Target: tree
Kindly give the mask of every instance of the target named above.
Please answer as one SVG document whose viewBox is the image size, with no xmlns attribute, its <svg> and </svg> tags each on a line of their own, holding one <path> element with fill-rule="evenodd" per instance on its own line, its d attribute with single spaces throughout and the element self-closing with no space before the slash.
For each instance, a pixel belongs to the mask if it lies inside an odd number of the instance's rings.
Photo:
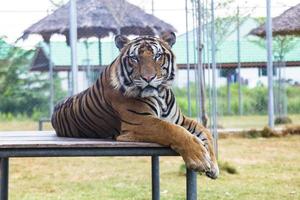
<svg viewBox="0 0 300 200">
<path fill-rule="evenodd" d="M 286 36 L 276 35 L 278 36 L 273 36 L 272 45 L 272 53 L 274 58 L 275 64 L 273 67 L 276 67 L 275 70 L 278 71 L 278 77 L 277 81 L 274 86 L 275 86 L 275 92 L 274 90 L 275 98 L 274 97 L 275 105 L 275 111 L 279 118 L 286 117 L 287 113 L 287 101 L 285 83 L 284 77 L 282 77 L 282 69 L 285 65 L 285 61 L 286 57 L 287 54 L 295 49 L 296 45 L 299 41 L 296 37 L 288 35 Z M 254 37 L 250 37 L 249 41 L 264 49 L 266 49 L 266 42 L 265 38 Z M 255 18 L 259 25 L 265 24 L 266 18 Z"/>
<path fill-rule="evenodd" d="M 34 54 L 34 50 L 25 50 L 15 46 L 9 45 L 2 40 L 0 43 L 0 55 L 2 55 L 0 62 L 0 112 L 5 113 L 19 114 L 20 113 L 32 116 L 35 112 L 41 115 L 47 115 L 48 111 L 48 101 L 49 91 L 48 93 L 49 84 L 47 79 L 47 75 L 39 72 L 29 72 L 29 65 Z M 60 85 L 55 87 L 58 89 L 56 90 L 61 91 Z M 57 79 L 57 82 L 61 81 Z"/>
</svg>

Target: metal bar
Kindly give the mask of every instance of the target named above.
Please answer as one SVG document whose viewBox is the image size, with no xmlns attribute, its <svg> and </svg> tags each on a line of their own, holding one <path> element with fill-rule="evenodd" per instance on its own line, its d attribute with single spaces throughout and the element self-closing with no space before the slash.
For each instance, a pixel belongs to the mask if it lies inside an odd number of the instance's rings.
<svg viewBox="0 0 300 200">
<path fill-rule="evenodd" d="M 241 88 L 242 90 L 241 81 L 241 63 L 240 58 L 241 58 L 240 41 L 240 16 L 239 18 L 240 13 L 239 9 L 239 5 L 238 4 L 237 11 L 237 52 L 238 70 L 238 101 L 239 111 L 239 115 L 243 115 L 243 108 L 242 97 L 242 93 Z"/>
<path fill-rule="evenodd" d="M 187 168 L 186 179 L 186 199 L 189 200 L 197 200 L 197 173 L 195 171 L 188 169 Z"/>
<path fill-rule="evenodd" d="M 185 5 L 186 23 L 185 21 L 186 25 L 186 56 L 187 72 L 187 89 L 188 105 L 188 114 L 191 118 L 191 103 L 190 86 L 190 70 L 189 53 L 189 40 L 188 23 L 188 5 L 187 0 L 185 0 Z"/>
<path fill-rule="evenodd" d="M 201 117 L 201 121 L 204 126 L 206 127 L 207 125 L 206 113 L 205 102 L 205 84 L 204 73 L 202 55 L 202 35 L 203 29 L 201 17 L 202 13 L 201 8 L 201 2 L 202 1 L 198 0 L 197 8 L 198 18 L 198 65 L 199 73 L 200 91 L 200 99 L 199 97 L 200 102 L 199 102 L 201 109 L 200 113 Z"/>
<path fill-rule="evenodd" d="M 49 47 L 49 80 L 50 86 L 49 84 L 50 89 L 50 93 L 49 108 L 50 109 L 49 112 L 50 117 L 51 117 L 53 112 L 54 106 L 54 81 L 53 77 L 54 73 L 53 70 L 54 66 L 53 63 L 52 59 L 53 61 L 52 50 L 51 42 L 49 39 L 48 49 Z"/>
<path fill-rule="evenodd" d="M 75 157 L 86 156 L 178 156 L 179 154 L 167 147 L 148 147 L 144 148 L 130 147 L 113 147 L 111 148 L 21 148 L 17 149 L 9 148 L 0 149 L 0 157 L 44 157 L 42 156 L 51 157 L 72 157 L 77 156 Z"/>
<path fill-rule="evenodd" d="M 152 156 L 151 159 L 152 181 L 152 200 L 159 200 L 160 198 L 160 185 L 159 168 L 159 156 Z"/>
<path fill-rule="evenodd" d="M 216 55 L 215 42 L 215 25 L 214 6 L 214 0 L 211 0 L 211 49 L 212 69 L 212 100 L 211 98 L 212 104 L 212 116 L 213 114 L 212 120 L 213 118 L 212 127 L 214 139 L 214 148 L 217 158 L 218 156 L 218 142 L 217 121 L 217 100 L 216 81 L 216 60 L 215 53 Z"/>
<path fill-rule="evenodd" d="M 192 13 L 193 31 L 193 65 L 195 81 L 195 96 L 196 106 L 197 116 L 197 120 L 200 120 L 201 116 L 199 112 L 199 92 L 199 83 L 197 70 L 198 70 L 195 66 L 195 65 L 197 62 L 197 57 L 196 53 L 198 52 L 197 49 L 196 43 L 197 41 L 197 36 L 195 35 L 199 35 L 196 33 L 198 32 L 196 23 L 197 19 L 196 12 L 196 8 L 195 1 L 192 1 Z"/>
<path fill-rule="evenodd" d="M 72 93 L 73 95 L 77 93 L 78 93 L 78 74 L 77 55 L 77 11 L 76 0 L 70 0 L 70 8 L 69 12 L 70 22 L 70 38 L 71 52 L 71 56 L 72 74 Z"/>
<path fill-rule="evenodd" d="M 8 200 L 8 192 L 9 174 L 9 158 L 7 157 L 1 157 L 0 160 L 0 200 Z"/>
<path fill-rule="evenodd" d="M 96 76 L 98 77 L 100 73 L 102 70 L 102 44 L 100 36 L 98 38 L 98 46 L 99 60 L 99 67 L 100 71 L 99 69 L 99 74 Z"/>
<path fill-rule="evenodd" d="M 49 122 L 50 124 L 51 120 L 52 119 L 48 119 L 42 118 L 40 119 L 39 120 L 38 125 L 38 129 L 39 131 L 43 131 L 43 125 L 45 122 Z"/>
<path fill-rule="evenodd" d="M 267 39 L 267 57 L 268 63 L 267 61 L 268 80 L 268 114 L 269 118 L 268 119 L 268 123 L 270 128 L 274 128 L 274 104 L 273 85 L 273 72 L 272 53 L 272 27 L 271 8 L 271 0 L 267 0 L 266 2 L 267 12 L 266 35 Z"/>
<path fill-rule="evenodd" d="M 43 130 L 43 121 L 41 120 L 39 120 L 38 126 L 38 130 L 41 131 Z"/>
</svg>

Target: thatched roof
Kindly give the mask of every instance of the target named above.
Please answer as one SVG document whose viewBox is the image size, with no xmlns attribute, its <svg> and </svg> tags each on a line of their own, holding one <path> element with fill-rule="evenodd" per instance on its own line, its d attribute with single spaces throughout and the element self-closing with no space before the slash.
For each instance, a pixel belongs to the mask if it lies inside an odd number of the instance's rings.
<svg viewBox="0 0 300 200">
<path fill-rule="evenodd" d="M 297 5 L 287 10 L 279 16 L 272 19 L 272 29 L 273 35 L 300 35 L 300 4 Z M 262 37 L 266 35 L 265 27 L 265 23 L 257 28 L 253 29 L 250 33 L 250 34 L 255 35 Z"/>
<path fill-rule="evenodd" d="M 77 0 L 77 14 L 78 34 L 78 38 L 99 37 L 99 38 L 107 36 L 109 33 L 131 35 L 129 34 L 138 35 L 151 35 L 158 34 L 163 31 L 176 31 L 172 25 L 166 23 L 154 16 L 146 13 L 140 8 L 123 0 Z M 29 34 L 38 34 L 42 35 L 45 41 L 49 41 L 50 36 L 55 33 L 64 34 L 68 39 L 69 31 L 69 9 L 70 3 L 67 3 L 55 11 L 50 15 L 42 19 L 25 30 L 22 37 L 23 39 L 27 38 Z"/>
</svg>

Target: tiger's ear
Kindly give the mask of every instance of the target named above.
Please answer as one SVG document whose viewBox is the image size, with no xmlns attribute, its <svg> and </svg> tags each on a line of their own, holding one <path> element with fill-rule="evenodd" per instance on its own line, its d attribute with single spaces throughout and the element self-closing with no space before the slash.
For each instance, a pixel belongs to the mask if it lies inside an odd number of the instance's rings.
<svg viewBox="0 0 300 200">
<path fill-rule="evenodd" d="M 130 41 L 126 36 L 120 35 L 116 35 L 115 38 L 115 43 L 116 47 L 120 50 Z"/>
<path fill-rule="evenodd" d="M 171 47 L 175 44 L 176 40 L 176 36 L 174 32 L 164 32 L 162 33 L 160 38 L 169 44 L 170 48 Z"/>
</svg>

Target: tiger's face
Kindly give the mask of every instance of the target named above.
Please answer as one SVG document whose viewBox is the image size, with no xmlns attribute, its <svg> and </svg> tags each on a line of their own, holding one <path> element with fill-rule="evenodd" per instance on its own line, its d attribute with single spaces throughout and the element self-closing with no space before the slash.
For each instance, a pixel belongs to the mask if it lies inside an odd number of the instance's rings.
<svg viewBox="0 0 300 200">
<path fill-rule="evenodd" d="M 159 92 L 164 88 L 168 88 L 171 86 L 175 76 L 175 57 L 171 49 L 172 45 L 175 43 L 176 37 L 174 33 L 166 33 L 160 38 L 145 36 L 138 37 L 131 41 L 124 36 L 116 36 L 115 40 L 116 46 L 120 49 L 119 64 L 118 68 L 115 74 L 112 78 L 113 85 L 121 91 L 125 96 L 146 98 L 144 97 L 158 96 Z"/>
</svg>

